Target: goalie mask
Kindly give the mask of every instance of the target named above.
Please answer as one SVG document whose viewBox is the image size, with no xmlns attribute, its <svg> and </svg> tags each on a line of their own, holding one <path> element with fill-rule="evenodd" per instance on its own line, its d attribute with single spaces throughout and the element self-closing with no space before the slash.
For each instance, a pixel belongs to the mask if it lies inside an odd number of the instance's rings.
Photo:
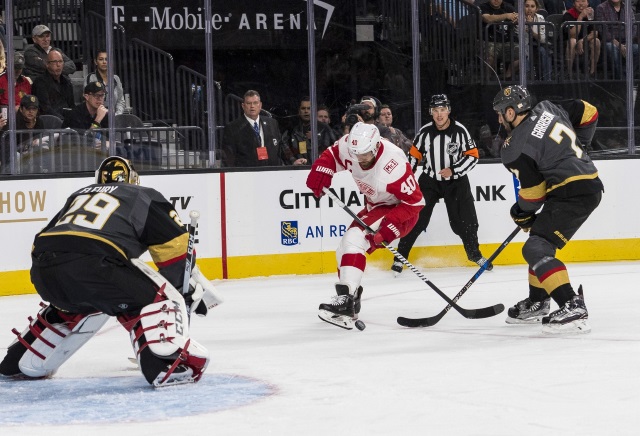
<svg viewBox="0 0 640 436">
<path fill-rule="evenodd" d="M 352 154 L 357 155 L 365 154 L 371 152 L 375 155 L 378 149 L 378 145 L 380 141 L 380 134 L 378 129 L 375 125 L 358 122 L 353 127 L 350 132 L 348 139 L 349 149 Z"/>
<path fill-rule="evenodd" d="M 117 183 L 126 183 L 135 185 L 139 185 L 139 178 L 138 174 L 130 161 L 121 157 L 115 156 L 111 156 L 104 160 L 96 171 L 96 183 L 100 184 Z"/>
</svg>

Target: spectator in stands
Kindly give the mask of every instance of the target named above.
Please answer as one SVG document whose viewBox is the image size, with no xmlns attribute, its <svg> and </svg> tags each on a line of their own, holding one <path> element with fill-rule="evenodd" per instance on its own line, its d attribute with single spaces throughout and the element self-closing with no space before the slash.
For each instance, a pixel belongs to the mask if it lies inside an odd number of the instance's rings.
<svg viewBox="0 0 640 436">
<path fill-rule="evenodd" d="M 519 50 L 514 29 L 518 19 L 518 14 L 512 5 L 503 3 L 503 0 L 490 0 L 479 5 L 482 16 L 482 19 L 485 24 L 485 32 L 488 31 L 486 45 L 487 62 L 495 72 L 498 67 L 498 61 L 502 61 L 505 67 L 504 76 L 506 80 L 510 80 L 517 73 L 519 60 Z"/>
<path fill-rule="evenodd" d="M 610 63 L 614 79 L 620 79 L 626 76 L 626 70 L 623 64 L 628 52 L 628 44 L 626 40 L 625 29 L 624 25 L 608 25 L 603 28 L 605 47 L 607 55 L 607 59 Z M 595 13 L 595 20 L 600 21 L 617 22 L 624 23 L 626 20 L 626 13 L 624 3 L 620 0 L 606 0 L 597 7 Z M 636 33 L 633 37 L 632 45 L 634 68 L 637 72 L 639 54 L 637 38 L 637 30 L 633 29 Z M 632 14 L 631 20 L 635 23 L 635 18 Z M 625 74 L 621 75 L 622 70 Z"/>
<path fill-rule="evenodd" d="M 412 145 L 412 141 L 406 137 L 400 129 L 392 127 L 393 119 L 391 108 L 386 104 L 382 104 L 381 107 L 380 114 L 377 120 L 378 124 L 382 125 L 386 127 L 390 130 L 391 134 L 391 141 L 400 148 L 407 154 Z"/>
<path fill-rule="evenodd" d="M 86 130 L 104 128 L 108 128 L 108 110 L 104 105 L 106 94 L 105 88 L 102 83 L 98 81 L 88 83 L 84 88 L 83 95 L 85 101 L 76 106 L 73 110 L 66 113 L 63 121 L 62 128 L 71 128 L 81 133 Z"/>
<path fill-rule="evenodd" d="M 283 134 L 283 145 L 289 149 L 292 155 L 290 159 L 296 159 L 292 162 L 284 162 L 287 164 L 311 164 L 311 102 L 309 97 L 303 97 L 300 103 L 298 111 L 298 120 L 292 127 Z M 336 133 L 326 124 L 318 121 L 317 126 L 317 134 L 318 156 L 338 139 Z"/>
<path fill-rule="evenodd" d="M 269 117 L 260 115 L 262 104 L 259 93 L 253 89 L 245 92 L 242 105 L 243 115 L 230 123 L 225 128 L 222 143 L 222 166 L 227 167 L 250 167 L 281 166 L 285 160 L 290 159 L 286 152 L 286 148 L 282 146 L 282 139 L 277 121 Z"/>
<path fill-rule="evenodd" d="M 317 118 L 318 122 L 324 123 L 328 125 L 333 131 L 336 138 L 338 138 L 341 136 L 341 132 L 334 127 L 331 118 L 330 112 L 328 106 L 322 104 L 317 106 Z"/>
<path fill-rule="evenodd" d="M 4 72 L 6 69 L 6 56 L 5 49 L 4 40 L 0 40 L 0 72 Z"/>
<path fill-rule="evenodd" d="M 536 68 L 536 78 L 543 80 L 547 80 L 551 79 L 552 70 L 551 65 L 551 58 L 548 52 L 549 48 L 546 35 L 546 27 L 535 23 L 540 23 L 545 21 L 544 17 L 538 13 L 540 6 L 539 0 L 525 0 L 524 4 L 525 10 L 526 22 L 533 24 L 525 26 L 526 32 L 530 33 L 530 39 L 527 37 L 527 42 L 531 41 L 531 47 L 526 51 L 529 55 L 529 61 L 527 65 L 528 72 L 534 67 Z"/>
<path fill-rule="evenodd" d="M 330 126 L 331 126 L 331 119 L 329 109 L 326 105 L 318 105 L 317 110 L 317 121 L 320 122 L 324 123 Z"/>
<path fill-rule="evenodd" d="M 101 50 L 96 53 L 95 59 L 94 57 L 95 72 L 88 75 L 85 80 L 85 86 L 92 82 L 98 81 L 102 84 L 107 93 L 109 93 L 107 71 L 107 53 L 105 50 Z M 114 83 L 113 99 L 115 104 L 115 111 L 111 111 L 115 116 L 124 113 L 125 107 L 124 91 L 121 80 L 115 73 L 113 77 Z M 104 104 L 108 109 L 108 102 L 106 99 Z"/>
<path fill-rule="evenodd" d="M 38 115 L 39 107 L 39 103 L 37 97 L 33 95 L 24 95 L 20 101 L 18 112 L 16 114 L 16 130 L 21 132 L 16 134 L 17 152 L 22 153 L 29 151 L 36 146 L 48 147 L 48 138 L 42 138 L 26 131 L 29 130 L 40 130 L 44 129 L 44 124 Z M 9 173 L 10 156 L 9 139 L 7 135 L 2 142 L 2 173 Z M 5 119 L 4 124 L 0 122 L 3 133 L 9 129 Z"/>
<path fill-rule="evenodd" d="M 598 33 L 593 25 L 573 25 L 565 27 L 565 40 L 568 41 L 566 51 L 567 67 L 571 78 L 573 76 L 572 72 L 576 55 L 580 56 L 584 55 L 588 56 L 589 68 L 589 75 L 593 77 L 596 71 L 596 66 L 600 56 L 600 40 L 598 37 Z M 566 11 L 563 17 L 563 22 L 590 21 L 594 21 L 594 12 L 593 8 L 589 7 L 587 0 L 574 0 L 574 6 Z M 588 43 L 588 48 L 585 47 Z"/>
<path fill-rule="evenodd" d="M 14 57 L 14 68 L 15 90 L 15 110 L 18 111 L 22 97 L 32 93 L 32 80 L 22 74 L 25 62 L 25 59 L 23 54 L 19 52 L 15 52 Z M 0 106 L 10 106 L 8 98 L 9 98 L 8 75 L 6 70 L 0 74 Z"/>
<path fill-rule="evenodd" d="M 62 74 L 64 61 L 62 53 L 56 49 L 51 49 L 47 56 L 47 70 L 33 81 L 32 90 L 33 94 L 37 96 L 40 102 L 41 115 L 55 115 L 64 120 L 63 110 L 66 108 L 70 109 L 74 107 L 75 103 L 73 91 L 73 86 L 69 78 Z"/>
<path fill-rule="evenodd" d="M 378 122 L 379 117 L 382 104 L 378 99 L 372 96 L 363 96 L 360 101 L 359 105 L 367 106 L 367 109 L 358 111 L 358 113 L 349 115 L 349 111 L 342 116 L 342 135 L 348 134 L 350 133 L 350 129 L 355 122 L 363 122 L 366 124 L 375 124 L 379 131 L 380 136 L 390 141 L 393 141 L 393 136 L 389 128 Z"/>
<path fill-rule="evenodd" d="M 51 31 L 46 25 L 38 25 L 33 28 L 32 37 L 34 44 L 28 46 L 25 50 L 25 65 L 24 74 L 34 80 L 45 73 L 48 68 L 48 55 L 53 49 L 58 50 L 62 57 L 64 65 L 60 73 L 66 76 L 73 74 L 76 70 L 75 63 L 60 50 L 51 46 Z"/>
</svg>

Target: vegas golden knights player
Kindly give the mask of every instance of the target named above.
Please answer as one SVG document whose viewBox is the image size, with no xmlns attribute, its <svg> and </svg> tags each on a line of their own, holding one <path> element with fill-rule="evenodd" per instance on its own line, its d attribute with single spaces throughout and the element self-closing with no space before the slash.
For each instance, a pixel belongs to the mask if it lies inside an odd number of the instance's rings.
<svg viewBox="0 0 640 436">
<path fill-rule="evenodd" d="M 529 266 L 529 296 L 509 309 L 506 322 L 513 324 L 542 322 L 544 333 L 589 333 L 588 316 L 581 285 L 577 295 L 572 286 L 565 264 L 555 257 L 557 249 L 562 249 L 574 235 L 601 201 L 603 186 L 595 166 L 585 151 L 569 119 L 577 118 L 547 100 L 533 106 L 533 98 L 524 86 L 508 86 L 497 94 L 492 107 L 497 113 L 501 124 L 506 128 L 508 136 L 501 150 L 502 162 L 520 181 L 519 197 L 510 212 L 515 223 L 530 234 L 523 248 L 522 253 Z M 559 309 L 549 314 L 551 297 L 558 304 Z"/>
<path fill-rule="evenodd" d="M 17 338 L 9 347 L 0 367 L 0 375 L 21 378 L 48 378 L 102 327 L 110 316 L 115 316 L 128 332 L 141 370 L 147 381 L 156 387 L 199 381 L 209 360 L 209 352 L 189 336 L 188 308 L 203 316 L 220 301 L 211 283 L 194 267 L 190 282 L 190 290 L 185 297 L 177 290 L 182 288 L 187 249 L 188 235 L 172 205 L 156 190 L 138 185 L 138 174 L 128 160 L 118 157 L 109 157 L 103 161 L 96 173 L 96 183 L 80 189 L 71 195 L 62 209 L 35 238 L 32 253 L 31 279 L 39 295 L 47 302 L 22 333 L 14 329 Z M 148 250 L 157 268 L 157 272 L 138 259 Z"/>
</svg>

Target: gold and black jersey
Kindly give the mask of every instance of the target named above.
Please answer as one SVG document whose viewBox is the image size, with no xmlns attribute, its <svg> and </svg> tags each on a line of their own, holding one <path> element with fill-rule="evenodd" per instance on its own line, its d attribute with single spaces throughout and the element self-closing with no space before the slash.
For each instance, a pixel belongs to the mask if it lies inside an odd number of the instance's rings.
<svg viewBox="0 0 640 436">
<path fill-rule="evenodd" d="M 172 284 L 180 286 L 185 263 L 188 240 L 188 235 L 172 205 L 157 191 L 151 188 L 121 183 L 112 184 L 94 184 L 81 189 L 71 195 L 62 209 L 35 238 L 33 252 L 69 252 L 93 254 L 102 254 L 126 259 L 137 258 L 148 250 L 153 260 L 163 274 Z"/>
<path fill-rule="evenodd" d="M 598 192 L 604 190 L 595 166 L 579 142 L 566 111 L 548 101 L 542 101 L 531 110 L 528 116 L 515 128 L 510 137 L 506 139 L 501 152 L 502 163 L 519 179 L 520 189 L 518 201 L 521 208 L 526 211 L 534 211 L 540 208 L 549 196 L 570 197 Z"/>
</svg>

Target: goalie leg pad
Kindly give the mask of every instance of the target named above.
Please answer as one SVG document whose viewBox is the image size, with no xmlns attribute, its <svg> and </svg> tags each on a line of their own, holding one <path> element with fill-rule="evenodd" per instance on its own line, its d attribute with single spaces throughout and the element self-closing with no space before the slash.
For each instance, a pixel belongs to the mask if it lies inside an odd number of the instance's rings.
<svg viewBox="0 0 640 436">
<path fill-rule="evenodd" d="M 0 374 L 16 376 L 24 375 L 30 378 L 43 378 L 53 376 L 59 367 L 65 362 L 92 337 L 96 334 L 109 318 L 106 314 L 98 313 L 86 315 L 82 314 L 70 314 L 62 312 L 51 306 L 41 303 L 42 308 L 35 319 L 29 317 L 30 324 L 21 334 L 15 329 L 11 330 L 18 337 L 9 347 L 7 355 L 0 366 Z"/>
<path fill-rule="evenodd" d="M 129 326 L 131 342 L 142 372 L 148 382 L 158 387 L 192 382 L 197 382 L 201 377 L 209 361 L 208 351 L 189 337 L 188 319 L 184 299 L 176 290 L 165 283 L 158 292 L 157 301 L 144 307 L 138 316 L 132 319 L 127 319 L 123 316 L 118 318 L 125 327 Z"/>
</svg>

